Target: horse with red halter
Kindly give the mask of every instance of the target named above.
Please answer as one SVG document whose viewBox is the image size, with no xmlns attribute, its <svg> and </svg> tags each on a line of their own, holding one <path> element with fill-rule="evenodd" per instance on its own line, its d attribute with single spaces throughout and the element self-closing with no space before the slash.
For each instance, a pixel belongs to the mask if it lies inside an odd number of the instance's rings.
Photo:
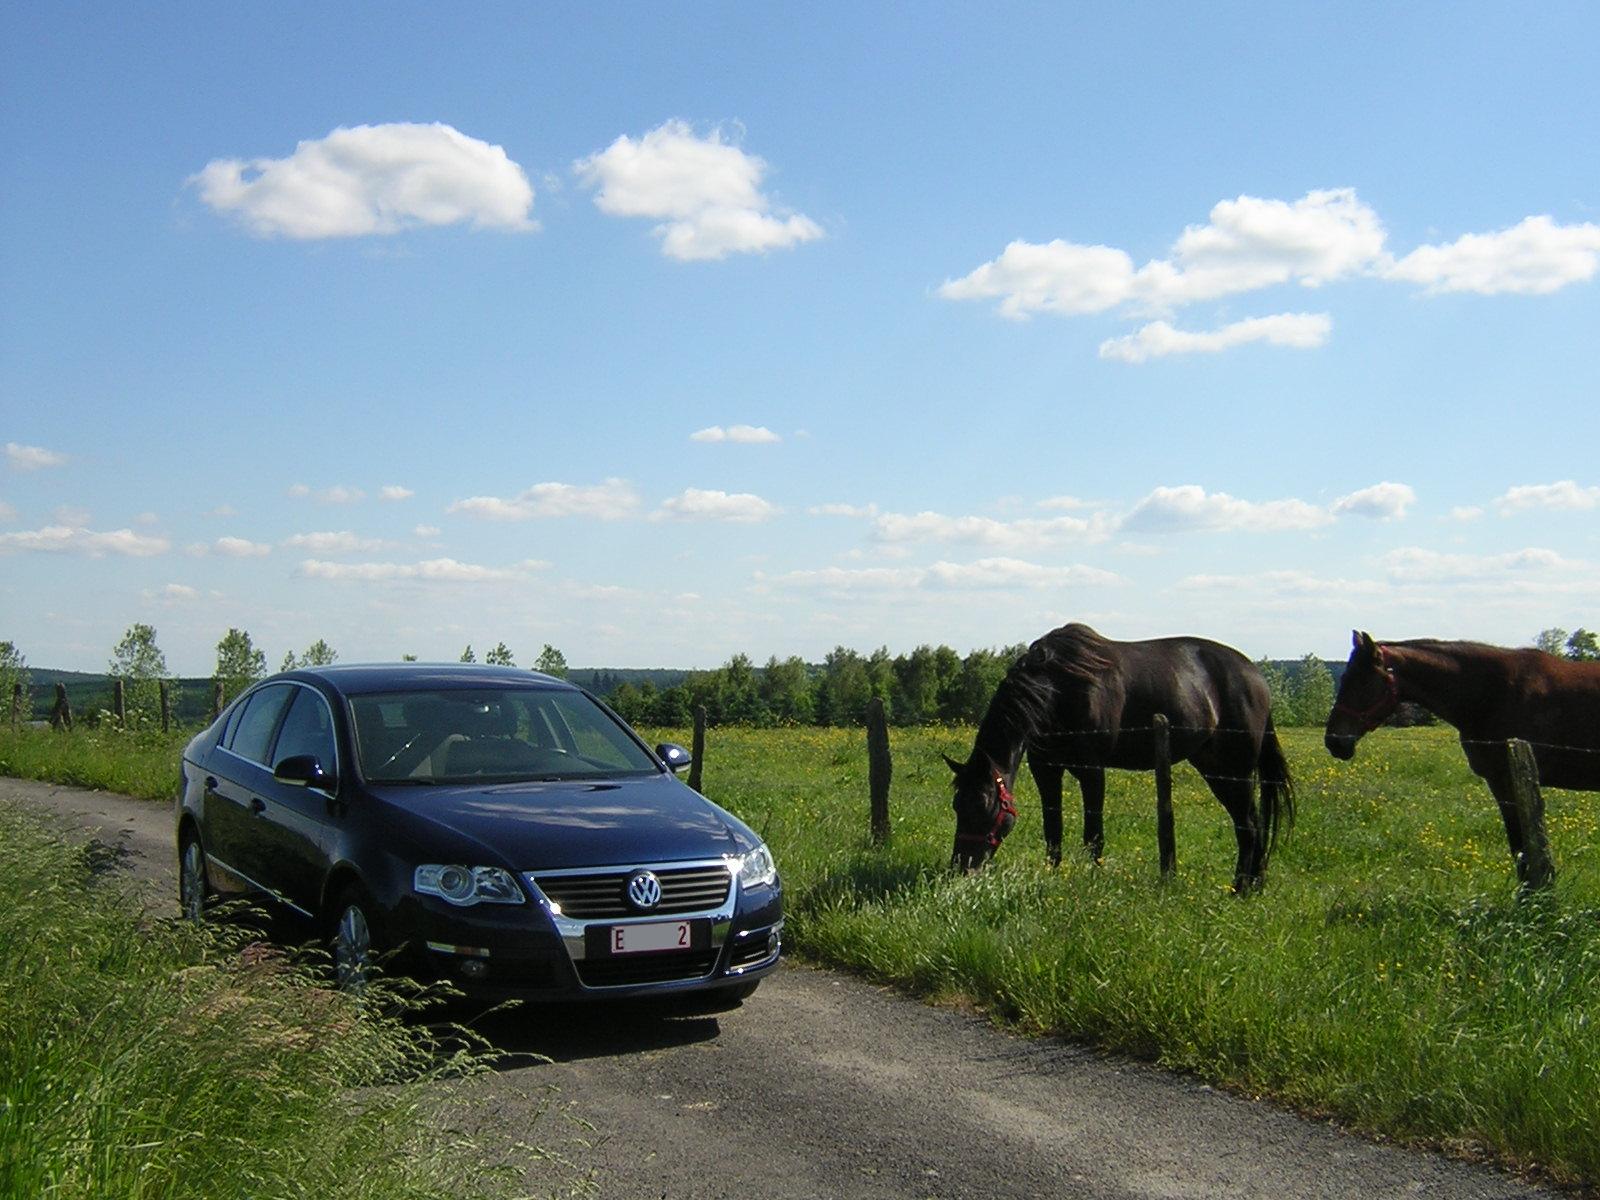
<svg viewBox="0 0 1600 1200">
<path fill-rule="evenodd" d="M 951 865 L 969 871 L 993 856 L 1017 818 L 1011 790 L 1024 753 L 1040 795 L 1047 852 L 1055 865 L 1061 856 L 1063 774 L 1070 772 L 1080 785 L 1084 814 L 1083 842 L 1097 860 L 1103 852 L 1103 808 L 1106 768 L 1152 771 L 1155 767 L 1155 716 L 1165 715 L 1170 727 L 1171 762 L 1191 761 L 1232 818 L 1238 845 L 1234 890 L 1244 892 L 1260 886 L 1281 820 L 1293 820 L 1293 791 L 1288 768 L 1271 722 L 1271 694 L 1260 672 L 1242 653 L 1217 643 L 1189 636 L 1123 643 L 1109 640 L 1083 624 L 1068 624 L 1035 641 L 1002 680 L 977 731 L 974 748 L 965 763 L 945 757 L 954 774 L 956 829 Z M 1254 795 L 1257 772 L 1262 786 L 1259 809 Z"/>
<path fill-rule="evenodd" d="M 1505 744 L 1511 738 L 1529 742 L 1543 786 L 1600 792 L 1600 663 L 1574 661 L 1535 649 L 1507 649 L 1478 643 L 1424 639 L 1377 643 L 1365 632 L 1353 631 L 1353 648 L 1324 732 L 1326 748 L 1336 759 L 1352 759 L 1359 739 L 1385 722 L 1404 701 L 1420 705 L 1457 729 L 1470 768 L 1486 781 L 1499 807 L 1520 879 L 1526 884 L 1523 829 L 1512 793 Z"/>
</svg>

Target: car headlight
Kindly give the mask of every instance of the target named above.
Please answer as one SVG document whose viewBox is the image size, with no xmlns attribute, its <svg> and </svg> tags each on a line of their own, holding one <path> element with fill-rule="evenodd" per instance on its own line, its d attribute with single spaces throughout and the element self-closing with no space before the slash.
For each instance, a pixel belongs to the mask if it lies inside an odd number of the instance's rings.
<svg viewBox="0 0 1600 1200">
<path fill-rule="evenodd" d="M 524 894 L 510 873 L 495 867 L 428 864 L 417 867 L 414 874 L 414 890 L 420 893 L 435 895 L 456 906 L 470 906 L 482 903 L 510 904 L 517 905 L 525 902 Z"/>
<path fill-rule="evenodd" d="M 739 861 L 738 874 L 741 887 L 750 887 L 770 885 L 775 882 L 777 875 L 776 865 L 770 850 L 763 844 L 742 856 Z"/>
</svg>

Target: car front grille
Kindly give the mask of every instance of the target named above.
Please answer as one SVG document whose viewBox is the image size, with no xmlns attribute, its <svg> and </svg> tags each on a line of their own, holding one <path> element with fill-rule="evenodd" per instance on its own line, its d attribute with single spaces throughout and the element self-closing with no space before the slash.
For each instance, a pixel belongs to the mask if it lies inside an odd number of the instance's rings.
<svg viewBox="0 0 1600 1200">
<path fill-rule="evenodd" d="M 642 915 L 627 900 L 627 883 L 634 873 L 633 869 L 576 874 L 564 873 L 532 876 L 539 890 L 560 909 L 561 915 L 576 920 L 628 918 Z M 677 868 L 654 868 L 653 872 L 661 882 L 662 900 L 648 914 L 654 916 L 706 912 L 722 907 L 730 895 L 732 876 L 726 864 Z"/>
<path fill-rule="evenodd" d="M 719 950 L 691 954 L 668 954 L 582 960 L 574 963 L 582 983 L 587 987 L 612 987 L 658 983 L 703 978 L 710 975 L 716 966 Z"/>
</svg>

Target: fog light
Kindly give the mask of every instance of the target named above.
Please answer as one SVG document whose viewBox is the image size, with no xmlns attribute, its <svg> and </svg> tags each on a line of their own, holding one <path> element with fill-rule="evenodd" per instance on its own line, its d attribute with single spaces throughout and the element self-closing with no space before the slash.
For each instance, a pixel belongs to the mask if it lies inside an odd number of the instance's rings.
<svg viewBox="0 0 1600 1200">
<path fill-rule="evenodd" d="M 479 981 L 487 976 L 488 968 L 486 963 L 477 959 L 472 959 L 463 962 L 460 969 L 463 976 L 471 981 Z"/>
</svg>

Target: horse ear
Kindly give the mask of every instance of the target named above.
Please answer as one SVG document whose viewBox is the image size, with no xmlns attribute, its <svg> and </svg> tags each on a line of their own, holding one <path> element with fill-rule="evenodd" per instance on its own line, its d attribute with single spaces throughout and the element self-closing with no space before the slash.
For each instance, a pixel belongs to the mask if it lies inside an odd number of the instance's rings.
<svg viewBox="0 0 1600 1200">
<path fill-rule="evenodd" d="M 1364 631 L 1360 633 L 1360 647 L 1371 653 L 1376 653 L 1376 644 L 1370 635 Z"/>
<path fill-rule="evenodd" d="M 953 773 L 959 775 L 962 771 L 965 764 L 959 762 L 951 758 L 946 754 L 942 754 L 941 756 Z"/>
<path fill-rule="evenodd" d="M 1361 631 L 1357 630 L 1352 630 L 1352 651 L 1361 649 L 1363 635 Z"/>
</svg>

